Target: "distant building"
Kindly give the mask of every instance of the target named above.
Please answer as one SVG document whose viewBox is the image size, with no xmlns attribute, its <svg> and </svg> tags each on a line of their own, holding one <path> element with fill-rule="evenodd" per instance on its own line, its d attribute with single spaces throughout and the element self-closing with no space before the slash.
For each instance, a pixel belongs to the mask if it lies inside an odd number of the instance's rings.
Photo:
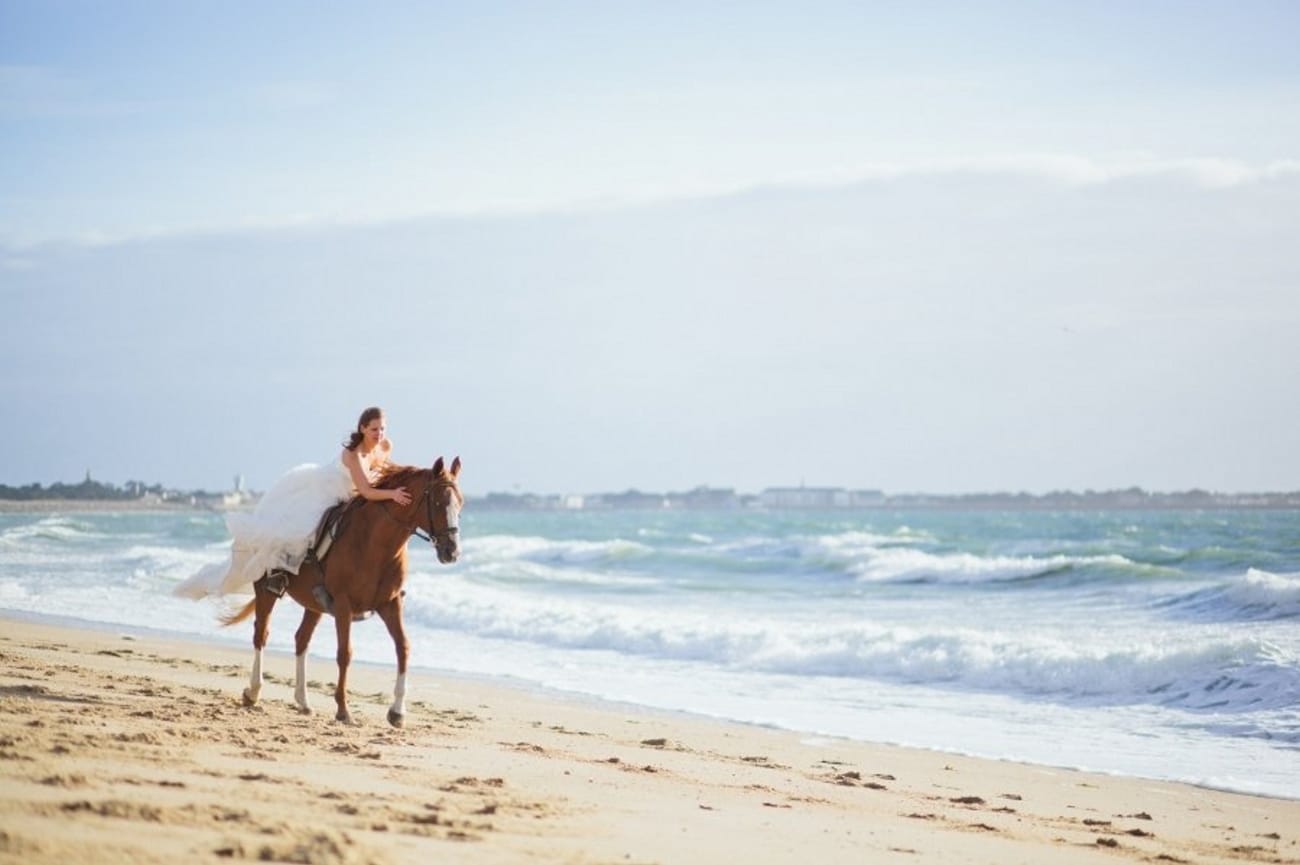
<svg viewBox="0 0 1300 865">
<path fill-rule="evenodd" d="M 822 509 L 868 507 L 879 507 L 885 504 L 886 498 L 880 490 L 850 490 L 839 487 L 801 487 L 773 487 L 763 490 L 758 497 L 759 504 L 764 507 L 775 508 L 797 508 Z"/>
<path fill-rule="evenodd" d="M 588 502 L 588 507 L 601 507 L 619 509 L 661 509 L 669 507 L 669 501 L 667 497 L 658 493 L 644 493 L 634 489 L 619 493 L 607 493 L 592 497 Z"/>
<path fill-rule="evenodd" d="M 886 503 L 886 497 L 882 490 L 854 490 L 849 493 L 850 497 L 850 506 L 855 507 L 883 507 Z"/>
<path fill-rule="evenodd" d="M 491 492 L 481 497 L 475 498 L 473 504 L 476 509 L 493 510 L 552 510 L 560 508 L 562 504 L 560 497 L 526 493 L 513 493 Z"/>
<path fill-rule="evenodd" d="M 823 508 L 846 507 L 849 503 L 849 492 L 843 488 L 799 486 L 801 487 L 771 487 L 762 491 L 759 496 L 760 503 L 765 507 L 780 508 Z"/>
<path fill-rule="evenodd" d="M 678 508 L 701 509 L 725 509 L 738 507 L 740 503 L 738 497 L 732 488 L 713 488 L 701 486 L 684 493 L 669 493 L 668 498 L 670 506 Z"/>
</svg>

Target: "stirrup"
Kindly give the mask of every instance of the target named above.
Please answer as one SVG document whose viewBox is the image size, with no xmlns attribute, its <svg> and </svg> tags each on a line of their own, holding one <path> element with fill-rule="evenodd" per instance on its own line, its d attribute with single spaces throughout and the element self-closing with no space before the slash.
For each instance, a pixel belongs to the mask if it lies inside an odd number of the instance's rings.
<svg viewBox="0 0 1300 865">
<path fill-rule="evenodd" d="M 324 612 L 332 615 L 334 614 L 333 603 L 333 599 L 323 584 L 317 584 L 312 587 L 312 596 L 322 608 Z"/>
<path fill-rule="evenodd" d="M 266 591 L 274 596 L 281 599 L 287 590 L 290 576 L 287 572 L 281 570 L 278 570 L 267 573 L 262 579 Z"/>
<path fill-rule="evenodd" d="M 328 592 L 323 584 L 318 584 L 312 587 L 312 593 L 313 597 L 326 613 L 332 616 L 335 615 L 332 596 Z M 352 622 L 358 622 L 371 618 L 374 614 L 373 610 L 356 612 L 352 614 Z"/>
</svg>

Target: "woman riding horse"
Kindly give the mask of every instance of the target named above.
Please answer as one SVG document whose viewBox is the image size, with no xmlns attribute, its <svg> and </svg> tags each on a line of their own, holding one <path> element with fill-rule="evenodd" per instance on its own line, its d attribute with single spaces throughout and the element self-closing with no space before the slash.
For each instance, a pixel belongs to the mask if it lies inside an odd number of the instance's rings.
<svg viewBox="0 0 1300 865">
<path fill-rule="evenodd" d="M 255 703 L 261 682 L 261 660 L 271 607 L 286 591 L 306 609 L 298 636 L 299 684 L 295 694 L 300 708 L 308 711 L 302 673 L 307 643 L 322 613 L 334 614 L 339 623 L 339 718 L 346 719 L 346 667 L 351 653 L 348 627 L 353 619 L 376 611 L 385 619 L 398 650 L 400 692 L 404 690 L 407 647 L 401 625 L 401 588 L 406 577 L 405 542 L 418 527 L 435 540 L 439 560 L 447 564 L 459 557 L 458 514 L 463 500 L 458 488 L 459 457 L 448 471 L 439 457 L 432 470 L 395 466 L 390 461 L 392 447 L 381 408 L 366 408 L 335 463 L 300 465 L 286 474 L 265 494 L 251 513 L 231 513 L 226 521 L 234 542 L 226 562 L 208 565 L 176 587 L 173 593 L 187 597 L 223 596 L 255 589 L 255 598 L 224 621 L 231 625 L 256 612 L 254 670 L 244 701 Z M 360 505 L 349 518 L 351 532 L 334 543 L 325 566 L 309 550 L 324 511 L 356 496 Z"/>
<path fill-rule="evenodd" d="M 313 589 L 323 583 L 333 597 L 337 643 L 338 679 L 335 692 L 337 720 L 351 722 L 346 691 L 351 654 L 350 633 L 355 615 L 373 610 L 383 620 L 394 642 L 398 669 L 393 701 L 386 716 L 393 726 L 402 727 L 405 713 L 406 677 L 409 649 L 403 622 L 404 587 L 407 570 L 407 540 L 420 529 L 428 534 L 439 561 L 447 565 L 459 559 L 459 513 L 464 501 L 457 484 L 462 462 L 457 457 L 448 469 L 440 456 L 430 470 L 411 467 L 389 468 L 377 483 L 380 490 L 405 485 L 412 491 L 412 502 L 405 507 L 386 501 L 367 501 L 350 514 L 348 526 L 334 542 L 324 561 L 308 557 L 297 574 L 289 578 L 285 591 L 305 609 L 295 637 L 296 670 L 295 701 L 304 714 L 310 712 L 306 691 L 306 649 L 325 610 L 315 600 Z M 249 686 L 244 693 L 244 705 L 256 704 L 262 684 L 262 654 L 267 641 L 270 615 L 279 597 L 262 578 L 254 584 L 255 597 L 240 610 L 221 620 L 229 626 L 255 615 L 253 641 L 255 651 Z"/>
</svg>

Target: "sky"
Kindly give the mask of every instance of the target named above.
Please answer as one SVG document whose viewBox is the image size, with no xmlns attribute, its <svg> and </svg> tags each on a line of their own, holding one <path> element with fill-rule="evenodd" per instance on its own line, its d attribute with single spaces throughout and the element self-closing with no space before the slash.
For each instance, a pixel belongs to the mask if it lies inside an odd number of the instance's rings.
<svg viewBox="0 0 1300 865">
<path fill-rule="evenodd" d="M 805 485 L 925 492 L 1117 489 L 1300 490 L 1300 241 L 1300 4 L 1284 2 L 565 2 L 403 3 L 0 0 L 0 422 L 0 484 L 143 480 L 181 488 L 228 489 L 237 473 L 259 490 L 295 463 L 332 459 L 363 407 L 383 405 L 400 461 L 423 464 L 459 453 L 467 492 L 579 492 Z"/>
</svg>

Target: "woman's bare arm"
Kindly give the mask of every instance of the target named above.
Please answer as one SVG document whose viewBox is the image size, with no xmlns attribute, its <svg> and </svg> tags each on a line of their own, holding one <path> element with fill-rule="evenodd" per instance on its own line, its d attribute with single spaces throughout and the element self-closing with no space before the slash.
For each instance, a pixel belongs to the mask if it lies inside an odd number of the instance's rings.
<svg viewBox="0 0 1300 865">
<path fill-rule="evenodd" d="M 360 457 L 356 451 L 344 448 L 342 455 L 342 461 L 348 472 L 359 495 L 368 500 L 380 501 L 385 500 L 392 500 L 401 505 L 409 504 L 410 497 L 405 488 L 385 489 L 379 489 L 372 485 L 368 476 L 361 464 Z"/>
</svg>

